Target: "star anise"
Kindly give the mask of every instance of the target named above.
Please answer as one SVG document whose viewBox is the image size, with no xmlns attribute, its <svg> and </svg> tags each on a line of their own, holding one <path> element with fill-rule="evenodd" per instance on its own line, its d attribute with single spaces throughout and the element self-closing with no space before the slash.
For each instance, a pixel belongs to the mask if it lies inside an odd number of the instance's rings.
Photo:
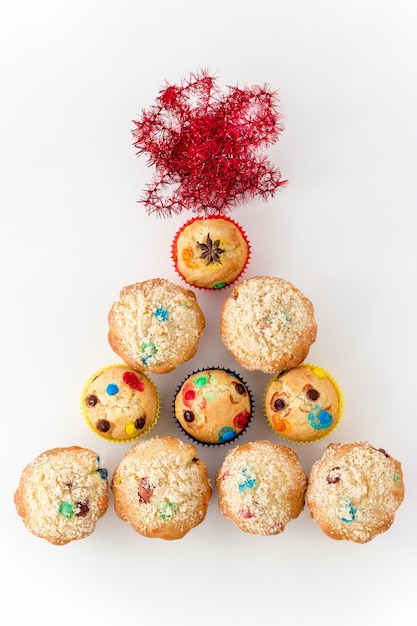
<svg viewBox="0 0 417 626">
<path fill-rule="evenodd" d="M 226 251 L 218 246 L 220 246 L 220 241 L 219 239 L 212 241 L 210 237 L 210 233 L 208 233 L 205 243 L 201 243 L 197 242 L 197 244 L 202 251 L 200 257 L 206 261 L 206 266 L 213 262 L 221 262 L 220 255 Z"/>
</svg>

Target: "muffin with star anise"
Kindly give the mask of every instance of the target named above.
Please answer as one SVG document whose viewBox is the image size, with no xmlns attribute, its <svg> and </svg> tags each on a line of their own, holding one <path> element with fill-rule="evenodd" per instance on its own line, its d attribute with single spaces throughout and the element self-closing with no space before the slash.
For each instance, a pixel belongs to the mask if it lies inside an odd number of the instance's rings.
<svg viewBox="0 0 417 626">
<path fill-rule="evenodd" d="M 250 244 L 246 235 L 241 226 L 226 216 L 209 216 L 204 218 L 194 218 L 185 223 L 175 236 L 172 245 L 172 256 L 175 269 L 182 279 L 190 285 L 202 289 L 217 290 L 225 288 L 235 282 L 244 273 L 250 258 Z"/>
</svg>

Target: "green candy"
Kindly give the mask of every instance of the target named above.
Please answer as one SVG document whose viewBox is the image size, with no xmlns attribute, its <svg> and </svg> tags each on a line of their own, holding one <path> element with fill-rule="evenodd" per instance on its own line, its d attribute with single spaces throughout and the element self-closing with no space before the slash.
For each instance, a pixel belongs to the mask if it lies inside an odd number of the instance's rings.
<svg viewBox="0 0 417 626">
<path fill-rule="evenodd" d="M 72 518 L 74 514 L 74 506 L 73 504 L 69 502 L 63 501 L 60 505 L 58 511 L 61 514 L 68 519 Z"/>
</svg>

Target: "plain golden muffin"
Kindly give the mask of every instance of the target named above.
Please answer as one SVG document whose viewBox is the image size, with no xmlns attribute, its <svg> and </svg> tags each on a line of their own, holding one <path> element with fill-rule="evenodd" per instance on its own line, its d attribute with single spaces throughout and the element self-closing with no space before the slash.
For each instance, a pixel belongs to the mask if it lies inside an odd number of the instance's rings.
<svg viewBox="0 0 417 626">
<path fill-rule="evenodd" d="M 130 525 L 138 533 L 146 537 L 173 540 L 182 538 L 191 530 L 200 524 L 205 518 L 212 491 L 205 463 L 196 456 L 196 447 L 171 436 L 158 436 L 138 442 L 125 454 L 114 472 L 111 485 L 114 497 L 114 506 L 116 514 Z"/>
<path fill-rule="evenodd" d="M 88 449 L 76 446 L 54 448 L 44 452 L 26 466 L 21 475 L 19 485 L 14 495 L 14 500 L 17 512 L 30 532 L 54 545 L 63 545 L 75 540 L 86 538 L 94 531 L 98 520 L 104 515 L 108 507 L 108 491 L 107 470 L 100 467 L 100 459 L 96 453 Z"/>
<path fill-rule="evenodd" d="M 297 455 L 291 448 L 259 440 L 250 442 L 235 447 L 228 451 L 222 464 L 216 473 L 216 485 L 219 497 L 218 502 L 220 511 L 239 528 L 248 533 L 263 535 L 274 535 L 282 533 L 290 521 L 298 517 L 304 507 L 304 500 L 307 483 L 307 477 L 301 466 Z"/>
<path fill-rule="evenodd" d="M 124 364 L 116 364 L 102 367 L 90 377 L 83 388 L 81 400 L 82 412 L 87 423 L 94 432 L 105 439 L 120 442 L 133 440 L 146 434 L 155 424 L 159 415 L 159 394 L 155 385 L 145 373 L 133 370 Z"/>
<path fill-rule="evenodd" d="M 273 377 L 268 384 L 264 398 L 264 410 L 268 421 L 273 430 L 284 438 L 296 442 L 311 442 L 326 437 L 336 428 L 342 418 L 343 397 L 340 389 L 334 378 L 322 368 L 314 365 L 302 364 Z"/>
<path fill-rule="evenodd" d="M 166 373 L 193 357 L 197 350 L 201 334 L 205 327 L 205 318 L 193 292 L 162 278 L 156 278 L 126 286 L 121 290 L 119 298 L 111 307 L 108 317 L 109 330 L 108 335 L 109 344 L 115 353 L 134 370 L 141 371 L 147 370 L 156 373 Z"/>
<path fill-rule="evenodd" d="M 251 393 L 242 378 L 234 372 L 220 368 L 199 369 L 185 379 L 176 393 L 174 404 L 175 416 L 178 422 L 187 435 L 196 441 L 208 444 L 222 444 L 230 442 L 243 433 L 247 427 L 252 415 L 252 402 Z"/>
<path fill-rule="evenodd" d="M 311 301 L 289 282 L 277 277 L 257 276 L 238 283 L 223 303 L 220 322 L 220 333 L 224 345 L 239 363 L 248 370 L 260 370 L 267 373 L 279 373 L 303 362 L 316 338 L 317 328 L 314 316 L 314 309 Z"/>
<path fill-rule="evenodd" d="M 311 469 L 306 497 L 306 501 L 311 515 L 326 535 L 335 540 L 348 540 L 358 543 L 368 542 L 391 527 L 397 510 L 404 498 L 404 481 L 400 462 L 393 458 L 382 448 L 377 449 L 366 442 L 355 442 L 351 443 L 330 443 L 321 458 L 315 462 Z"/>
<path fill-rule="evenodd" d="M 247 237 L 240 225 L 226 217 L 209 216 L 204 218 L 196 218 L 189 221 L 179 230 L 174 239 L 172 247 L 172 256 L 177 272 L 186 282 L 195 287 L 209 289 L 221 289 L 235 282 L 244 271 L 247 265 L 250 254 L 250 247 Z"/>
</svg>

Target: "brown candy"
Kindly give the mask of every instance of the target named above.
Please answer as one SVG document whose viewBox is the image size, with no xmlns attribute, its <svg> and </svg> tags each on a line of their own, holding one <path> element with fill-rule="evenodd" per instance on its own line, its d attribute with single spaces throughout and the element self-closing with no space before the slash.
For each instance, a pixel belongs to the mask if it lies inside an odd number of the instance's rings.
<svg viewBox="0 0 417 626">
<path fill-rule="evenodd" d="M 313 389 L 309 389 L 306 393 L 306 395 L 309 400 L 313 401 L 317 400 L 320 394 L 319 393 L 316 389 L 312 388 Z"/>
<path fill-rule="evenodd" d="M 83 502 L 77 502 L 77 506 L 78 512 L 76 513 L 76 517 L 84 517 L 88 514 L 90 509 L 87 501 Z"/>
<path fill-rule="evenodd" d="M 191 423 L 193 420 L 194 422 L 194 415 L 192 411 L 185 411 L 184 414 L 184 420 L 189 423 Z"/>
<path fill-rule="evenodd" d="M 93 394 L 91 394 L 87 396 L 85 401 L 88 407 L 89 406 L 94 407 L 97 403 L 98 402 L 98 398 Z"/>
<path fill-rule="evenodd" d="M 152 484 L 151 486 L 147 477 L 142 477 L 139 481 L 138 494 L 140 503 L 149 503 L 151 499 L 153 493 L 153 489 Z"/>
<path fill-rule="evenodd" d="M 97 424 L 97 430 L 99 430 L 101 432 L 108 432 L 108 431 L 110 428 L 110 423 L 106 420 L 99 420 Z"/>
<path fill-rule="evenodd" d="M 145 418 L 139 418 L 135 420 L 134 424 L 136 429 L 140 430 L 145 426 L 146 420 Z"/>
<path fill-rule="evenodd" d="M 340 468 L 338 466 L 331 469 L 326 479 L 329 484 L 334 484 L 338 483 L 341 479 L 341 475 Z"/>
</svg>

